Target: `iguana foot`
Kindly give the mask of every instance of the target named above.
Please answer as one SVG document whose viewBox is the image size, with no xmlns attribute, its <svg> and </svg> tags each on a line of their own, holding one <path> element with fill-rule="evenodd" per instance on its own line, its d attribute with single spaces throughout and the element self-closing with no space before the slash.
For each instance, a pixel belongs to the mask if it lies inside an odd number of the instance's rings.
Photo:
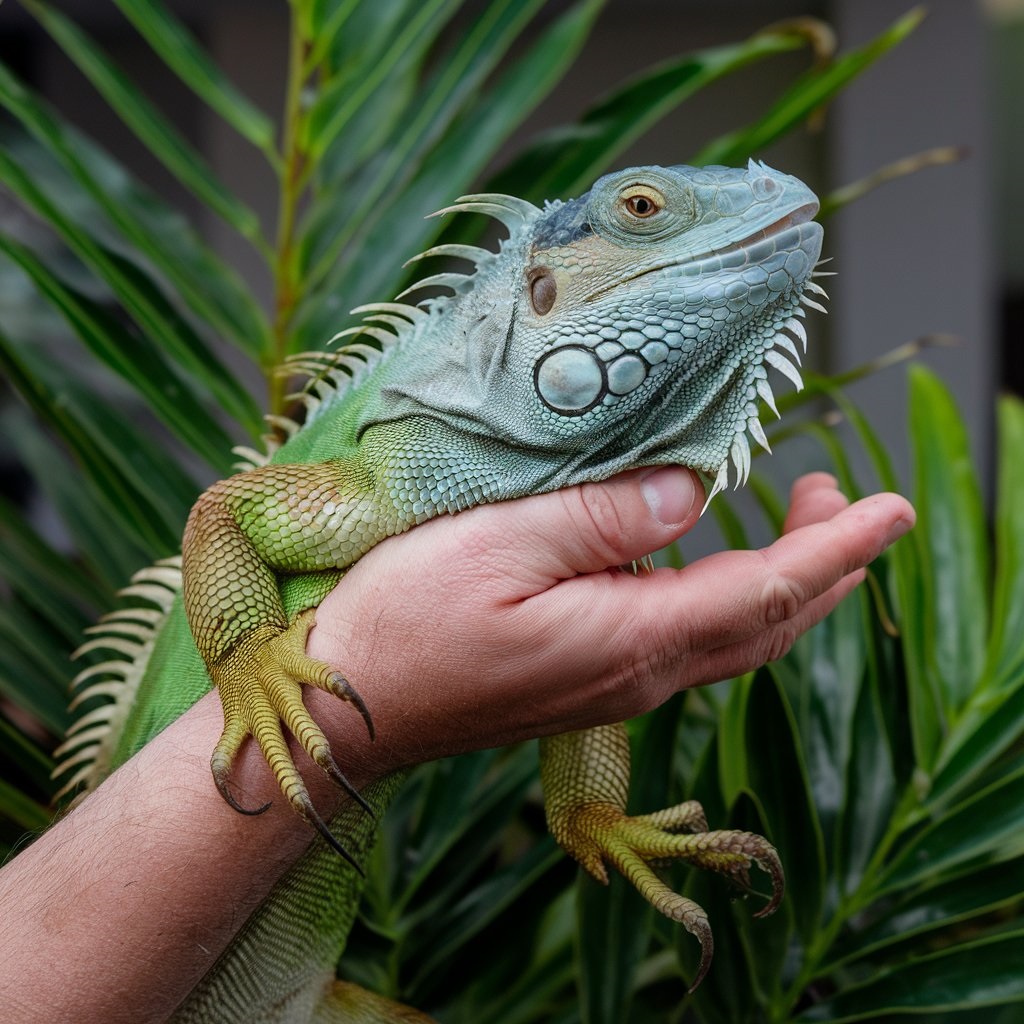
<svg viewBox="0 0 1024 1024">
<path fill-rule="evenodd" d="M 725 875 L 748 891 L 750 864 L 756 864 L 772 878 L 772 895 L 758 917 L 774 912 L 781 899 L 784 885 L 782 865 L 774 848 L 762 837 L 742 831 L 708 831 L 704 813 L 698 802 L 689 801 L 652 814 L 630 817 L 626 813 L 630 772 L 630 742 L 624 725 L 615 724 L 549 737 L 541 741 L 541 770 L 548 826 L 559 844 L 599 881 L 607 883 L 606 864 L 614 865 L 657 910 L 686 927 L 701 943 L 702 955 L 693 988 L 700 983 L 710 964 L 713 951 L 712 933 L 705 913 L 699 905 L 669 888 L 655 873 L 651 864 L 676 858 Z"/>
<path fill-rule="evenodd" d="M 705 911 L 695 902 L 673 891 L 656 874 L 650 864 L 677 859 L 727 876 L 747 892 L 751 891 L 749 868 L 754 863 L 769 875 L 773 889 L 767 904 L 754 915 L 760 918 L 773 912 L 780 903 L 784 888 L 784 873 L 776 850 L 765 838 L 748 832 L 730 830 L 708 831 L 703 810 L 696 801 L 688 801 L 655 813 L 631 818 L 613 803 L 590 802 L 564 808 L 549 817 L 549 826 L 559 843 L 596 879 L 607 884 L 606 862 L 617 868 L 659 912 L 682 924 L 701 943 L 701 960 L 690 991 L 698 986 L 710 965 L 713 953 L 713 937 Z"/>
<path fill-rule="evenodd" d="M 250 631 L 220 662 L 210 667 L 211 676 L 219 691 L 226 724 L 212 756 L 211 765 L 215 783 L 222 796 L 234 809 L 247 814 L 260 814 L 271 805 L 248 809 L 238 802 L 230 790 L 230 767 L 244 741 L 251 735 L 256 739 L 280 788 L 292 807 L 322 834 L 332 847 L 356 866 L 346 850 L 331 833 L 314 808 L 307 789 L 292 758 L 281 727 L 283 723 L 317 765 L 369 813 L 373 812 L 336 764 L 327 739 L 308 712 L 302 700 L 301 684 L 313 685 L 353 704 L 362 716 L 373 739 L 374 729 L 370 713 L 356 691 L 340 673 L 304 654 L 306 639 L 316 617 L 312 608 L 296 617 L 285 630 L 266 625 Z"/>
</svg>

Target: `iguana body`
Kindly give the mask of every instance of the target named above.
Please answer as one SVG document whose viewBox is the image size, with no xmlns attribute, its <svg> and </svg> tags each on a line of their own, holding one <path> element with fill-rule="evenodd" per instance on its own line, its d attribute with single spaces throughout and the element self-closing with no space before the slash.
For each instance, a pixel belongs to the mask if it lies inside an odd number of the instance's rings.
<svg viewBox="0 0 1024 1024">
<path fill-rule="evenodd" d="M 682 463 L 714 475 L 714 493 L 728 484 L 730 462 L 739 484 L 749 472 L 748 432 L 763 444 L 757 398 L 774 407 L 766 362 L 799 383 L 793 337 L 804 340 L 800 304 L 821 248 L 816 199 L 799 181 L 752 162 L 747 169 L 637 168 L 604 177 L 581 199 L 539 208 L 504 195 L 466 197 L 451 209 L 492 213 L 510 230 L 498 253 L 464 246 L 441 246 L 424 254 L 469 259 L 477 265 L 473 274 L 441 274 L 420 283 L 449 287 L 454 295 L 413 306 L 399 302 L 364 308 L 366 323 L 348 332 L 376 342 L 349 344 L 336 355 L 306 354 L 291 367 L 311 374 L 306 422 L 264 465 L 213 486 L 195 505 L 184 539 L 183 601 L 172 599 L 173 566 L 141 580 L 141 595 L 169 606 L 158 633 L 122 612 L 106 628 L 131 633 L 141 642 L 130 674 L 139 685 L 131 709 L 93 713 L 68 746 L 82 748 L 117 717 L 118 739 L 107 760 L 119 764 L 216 683 L 225 709 L 225 729 L 211 762 L 217 786 L 235 807 L 229 767 L 241 744 L 254 735 L 288 801 L 356 863 L 372 841 L 374 819 L 353 802 L 328 828 L 320 821 L 285 744 L 285 729 L 343 786 L 325 738 L 302 705 L 301 684 L 317 685 L 365 709 L 337 666 L 321 665 L 303 653 L 312 612 L 351 564 L 377 543 L 436 515 L 608 477 L 632 466 Z M 751 860 L 770 871 L 778 900 L 782 873 L 770 844 L 745 832 L 707 832 L 699 807 L 690 803 L 639 820 L 624 817 L 630 757 L 623 730 L 615 726 L 545 740 L 541 750 L 549 822 L 558 840 L 598 878 L 612 862 L 659 908 L 698 935 L 704 948 L 701 975 L 710 959 L 710 932 L 701 908 L 664 887 L 646 861 L 676 855 L 743 880 Z M 325 994 L 358 902 L 358 874 L 325 843 L 317 843 L 253 918 L 178 1014 L 189 1021 L 404 1019 L 345 987 Z M 361 797 L 381 811 L 400 780 L 391 776 Z"/>
</svg>

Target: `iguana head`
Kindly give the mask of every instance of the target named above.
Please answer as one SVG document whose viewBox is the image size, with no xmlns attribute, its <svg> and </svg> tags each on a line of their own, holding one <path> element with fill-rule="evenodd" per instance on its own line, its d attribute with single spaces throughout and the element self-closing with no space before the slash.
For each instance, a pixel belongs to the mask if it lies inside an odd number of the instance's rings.
<svg viewBox="0 0 1024 1024">
<path fill-rule="evenodd" d="M 467 257 L 476 263 L 475 274 L 441 274 L 419 283 L 451 286 L 455 296 L 424 300 L 428 324 L 411 325 L 401 371 L 389 373 L 376 414 L 394 419 L 426 412 L 477 436 L 484 435 L 557 466 L 556 486 L 604 476 L 631 465 L 678 462 L 716 474 L 715 491 L 726 485 L 730 458 L 743 481 L 751 463 L 746 433 L 765 443 L 758 415 L 758 396 L 775 408 L 767 367 L 775 367 L 800 386 L 796 340 L 804 343 L 802 298 L 819 257 L 823 229 L 812 221 L 818 200 L 800 180 L 751 161 L 747 168 L 639 167 L 608 174 L 577 200 L 548 203 L 544 209 L 504 195 L 466 196 L 451 210 L 487 212 L 503 220 L 511 232 L 497 253 L 464 246 L 439 246 L 425 254 Z"/>
</svg>

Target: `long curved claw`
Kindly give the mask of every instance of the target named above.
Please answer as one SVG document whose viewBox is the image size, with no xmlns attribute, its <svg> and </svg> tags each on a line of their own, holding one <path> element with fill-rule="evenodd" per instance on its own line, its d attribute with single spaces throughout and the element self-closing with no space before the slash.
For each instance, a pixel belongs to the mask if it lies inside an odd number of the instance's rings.
<svg viewBox="0 0 1024 1024">
<path fill-rule="evenodd" d="M 370 713 L 363 699 L 351 684 L 341 673 L 335 672 L 331 676 L 332 687 L 331 691 L 340 698 L 353 704 L 363 719 L 368 731 L 371 741 L 375 740 L 375 727 Z"/>
<path fill-rule="evenodd" d="M 361 876 L 366 877 L 361 866 L 338 839 L 333 834 L 314 808 L 307 794 L 300 798 L 292 801 L 292 806 L 296 808 L 301 817 L 314 827 L 333 850 L 343 857 Z"/>
</svg>

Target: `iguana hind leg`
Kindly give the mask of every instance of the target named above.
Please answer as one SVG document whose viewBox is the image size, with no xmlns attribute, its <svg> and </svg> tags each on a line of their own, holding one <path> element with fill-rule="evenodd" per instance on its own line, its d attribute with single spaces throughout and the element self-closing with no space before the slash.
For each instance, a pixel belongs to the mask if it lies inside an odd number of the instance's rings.
<svg viewBox="0 0 1024 1024">
<path fill-rule="evenodd" d="M 725 875 L 749 891 L 749 867 L 755 863 L 771 877 L 773 895 L 756 916 L 773 913 L 781 899 L 784 886 L 783 870 L 775 849 L 762 836 L 735 830 L 708 831 L 702 808 L 692 800 L 655 813 L 631 817 L 626 814 L 630 767 L 629 740 L 623 725 L 612 725 L 548 738 L 541 741 L 541 772 L 549 827 L 556 839 L 596 880 L 607 883 L 606 863 L 615 866 L 657 910 L 682 924 L 701 944 L 702 956 L 693 987 L 700 983 L 710 964 L 713 951 L 713 936 L 704 910 L 695 902 L 671 890 L 655 872 L 650 864 L 676 858 Z"/>
</svg>

